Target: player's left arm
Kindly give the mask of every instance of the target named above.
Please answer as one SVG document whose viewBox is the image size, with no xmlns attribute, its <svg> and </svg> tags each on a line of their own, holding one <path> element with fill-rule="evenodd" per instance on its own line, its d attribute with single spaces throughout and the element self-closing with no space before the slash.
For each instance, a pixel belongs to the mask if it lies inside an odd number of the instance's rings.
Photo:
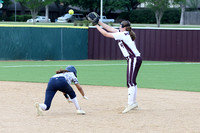
<svg viewBox="0 0 200 133">
<path fill-rule="evenodd" d="M 97 23 L 103 27 L 103 28 L 112 33 L 114 33 L 118 32 L 118 29 L 116 29 L 100 21 Z"/>
<path fill-rule="evenodd" d="M 113 38 L 114 38 L 112 34 L 113 33 L 110 33 L 101 28 L 99 25 L 96 25 L 96 27 L 101 34 L 106 37 Z"/>
</svg>

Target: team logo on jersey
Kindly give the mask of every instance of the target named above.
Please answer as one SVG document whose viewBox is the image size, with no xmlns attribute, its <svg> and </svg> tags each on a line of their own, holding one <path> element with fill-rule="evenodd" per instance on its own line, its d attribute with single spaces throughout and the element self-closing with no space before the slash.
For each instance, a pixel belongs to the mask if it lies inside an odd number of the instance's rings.
<svg viewBox="0 0 200 133">
<path fill-rule="evenodd" d="M 124 48 L 124 46 L 122 42 L 123 41 L 119 41 L 119 45 L 123 48 Z"/>
<path fill-rule="evenodd" d="M 124 33 L 125 35 L 129 35 L 129 33 Z"/>
</svg>

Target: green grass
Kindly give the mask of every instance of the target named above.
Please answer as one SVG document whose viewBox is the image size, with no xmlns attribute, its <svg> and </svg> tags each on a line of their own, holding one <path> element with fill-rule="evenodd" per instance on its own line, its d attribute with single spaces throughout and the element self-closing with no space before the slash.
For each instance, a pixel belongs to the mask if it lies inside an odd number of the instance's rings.
<svg viewBox="0 0 200 133">
<path fill-rule="evenodd" d="M 150 63 L 145 62 L 141 69 L 142 71 L 138 83 L 141 84 L 142 87 L 144 87 L 148 86 L 148 88 L 166 89 L 177 90 L 197 91 L 200 91 L 200 86 L 199 77 L 200 69 L 199 71 L 200 64 L 198 63 L 187 63 L 167 62 L 159 62 L 158 66 L 156 62 L 148 62 Z M 148 64 L 152 64 L 153 65 L 148 65 Z M 142 81 L 144 80 L 145 82 Z"/>
<path fill-rule="evenodd" d="M 54 75 L 56 70 L 60 69 L 64 69 L 68 65 L 73 65 L 77 68 L 78 72 L 78 77 L 80 84 L 89 85 L 117 86 L 126 87 L 126 60 L 112 60 L 106 61 L 102 60 L 100 61 L 90 60 L 78 60 L 73 61 L 0 61 L 0 81 L 14 81 L 37 82 L 48 82 L 49 78 Z M 200 91 L 199 72 L 200 74 L 200 63 L 195 63 L 173 62 L 163 62 L 147 61 L 143 61 L 137 80 L 139 88 L 144 88 L 167 89 L 173 90 L 194 91 Z"/>
</svg>

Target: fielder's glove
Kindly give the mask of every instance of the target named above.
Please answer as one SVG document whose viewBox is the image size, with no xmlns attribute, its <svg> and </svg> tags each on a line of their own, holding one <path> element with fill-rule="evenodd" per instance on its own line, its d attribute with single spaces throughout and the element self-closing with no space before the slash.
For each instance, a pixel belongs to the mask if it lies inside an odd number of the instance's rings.
<svg viewBox="0 0 200 133">
<path fill-rule="evenodd" d="M 98 24 L 100 17 L 96 12 L 93 12 L 89 13 L 86 17 L 92 24 L 94 26 Z"/>
</svg>

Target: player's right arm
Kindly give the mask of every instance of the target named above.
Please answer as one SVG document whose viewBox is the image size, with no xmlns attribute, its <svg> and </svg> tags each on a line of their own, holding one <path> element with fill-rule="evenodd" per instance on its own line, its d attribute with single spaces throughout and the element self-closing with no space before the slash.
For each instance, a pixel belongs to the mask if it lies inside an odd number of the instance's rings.
<svg viewBox="0 0 200 133">
<path fill-rule="evenodd" d="M 73 76 L 73 81 L 76 87 L 83 97 L 84 99 L 88 99 L 85 95 L 84 91 L 83 90 L 78 81 L 77 77 L 75 77 L 74 73 Z"/>
<path fill-rule="evenodd" d="M 102 27 L 108 31 L 113 33 L 118 32 L 118 29 L 116 29 L 100 21 L 97 23 L 102 26 Z"/>
<path fill-rule="evenodd" d="M 81 86 L 79 85 L 81 84 L 75 84 L 76 88 L 78 89 L 82 96 L 85 96 L 84 92 Z"/>
<path fill-rule="evenodd" d="M 82 88 L 80 85 L 81 84 L 75 84 L 75 85 L 83 97 L 83 98 L 87 100 L 89 98 L 86 97 Z"/>
</svg>

